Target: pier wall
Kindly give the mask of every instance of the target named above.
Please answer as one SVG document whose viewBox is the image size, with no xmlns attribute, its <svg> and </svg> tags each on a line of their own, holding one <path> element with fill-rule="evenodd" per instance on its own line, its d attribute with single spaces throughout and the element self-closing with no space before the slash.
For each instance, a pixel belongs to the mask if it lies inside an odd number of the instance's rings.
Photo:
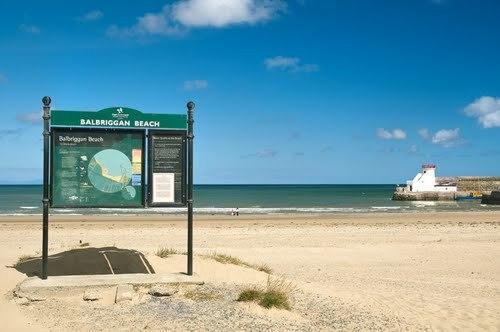
<svg viewBox="0 0 500 332">
<path fill-rule="evenodd" d="M 393 195 L 393 200 L 402 201 L 451 201 L 456 199 L 458 192 L 414 192 L 396 191 Z"/>
<path fill-rule="evenodd" d="M 490 177 L 468 176 L 460 176 L 456 177 L 441 177 L 435 179 L 437 183 L 457 183 L 457 192 L 412 192 L 406 191 L 402 188 L 397 188 L 393 195 L 393 200 L 406 201 L 449 201 L 454 200 L 460 197 L 468 197 L 474 193 L 482 193 L 487 195 L 494 191 L 500 191 L 500 177 Z"/>
<path fill-rule="evenodd" d="M 491 191 L 500 191 L 500 177 L 484 177 L 460 176 L 455 179 L 457 179 L 458 189 L 459 191 L 474 192 L 484 192 L 491 193 Z"/>
<path fill-rule="evenodd" d="M 473 176 L 458 176 L 454 177 L 436 177 L 436 183 L 440 184 L 445 183 L 457 183 L 457 191 L 468 192 L 484 192 L 489 193 L 492 191 L 500 191 L 500 177 Z"/>
</svg>

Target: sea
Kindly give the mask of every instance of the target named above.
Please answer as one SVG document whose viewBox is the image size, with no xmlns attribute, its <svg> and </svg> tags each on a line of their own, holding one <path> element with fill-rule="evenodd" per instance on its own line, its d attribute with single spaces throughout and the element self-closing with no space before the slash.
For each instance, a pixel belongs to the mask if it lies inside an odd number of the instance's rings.
<svg viewBox="0 0 500 332">
<path fill-rule="evenodd" d="M 486 211 L 498 209 L 498 207 L 481 205 L 480 200 L 474 199 L 446 202 L 425 202 L 395 201 L 391 199 L 395 186 L 386 184 L 348 185 L 323 185 L 195 185 L 194 189 L 195 213 L 204 214 L 229 214 L 237 208 L 240 214 L 266 214 L 307 213 L 311 214 L 401 212 L 475 211 Z M 0 185 L 0 215 L 38 215 L 42 213 L 41 201 L 42 197 L 42 185 Z M 96 214 L 173 214 L 185 212 L 186 208 L 125 208 L 57 209 L 50 209 L 51 214 L 83 215 Z"/>
</svg>

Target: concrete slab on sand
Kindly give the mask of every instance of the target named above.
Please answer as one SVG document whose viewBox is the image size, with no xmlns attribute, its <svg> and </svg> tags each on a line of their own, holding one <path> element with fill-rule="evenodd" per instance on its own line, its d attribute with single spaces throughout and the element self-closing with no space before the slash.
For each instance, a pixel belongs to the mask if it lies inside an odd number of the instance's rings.
<svg viewBox="0 0 500 332">
<path fill-rule="evenodd" d="M 174 273 L 170 274 L 130 274 L 108 275 L 86 275 L 64 276 L 50 276 L 45 280 L 35 277 L 29 277 L 19 284 L 19 290 L 26 291 L 47 288 L 74 287 L 109 286 L 128 284 L 134 285 L 149 284 L 195 284 L 200 285 L 204 283 L 197 275 L 191 276 L 180 273 Z"/>
</svg>

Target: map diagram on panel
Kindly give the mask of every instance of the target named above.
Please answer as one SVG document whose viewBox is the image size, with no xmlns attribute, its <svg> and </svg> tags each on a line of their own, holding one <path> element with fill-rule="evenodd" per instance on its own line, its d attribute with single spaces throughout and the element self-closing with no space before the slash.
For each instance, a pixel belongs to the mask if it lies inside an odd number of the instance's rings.
<svg viewBox="0 0 500 332">
<path fill-rule="evenodd" d="M 113 149 L 106 149 L 95 154 L 89 162 L 87 171 L 91 184 L 97 189 L 105 193 L 115 193 L 121 191 L 125 199 L 131 199 L 135 197 L 135 189 L 128 185 L 132 178 L 132 163 L 126 155 L 120 151 Z"/>
</svg>

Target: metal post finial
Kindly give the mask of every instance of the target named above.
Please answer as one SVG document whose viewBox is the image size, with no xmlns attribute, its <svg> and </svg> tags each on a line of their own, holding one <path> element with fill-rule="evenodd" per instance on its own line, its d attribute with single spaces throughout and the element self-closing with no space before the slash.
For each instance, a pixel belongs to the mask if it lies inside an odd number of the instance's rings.
<svg viewBox="0 0 500 332">
<path fill-rule="evenodd" d="M 188 111 L 193 111 L 195 107 L 195 103 L 193 101 L 189 101 L 186 106 L 187 106 Z"/>
<path fill-rule="evenodd" d="M 51 98 L 49 96 L 45 96 L 42 98 L 42 102 L 45 107 L 46 107 L 50 106 L 51 102 Z"/>
</svg>

